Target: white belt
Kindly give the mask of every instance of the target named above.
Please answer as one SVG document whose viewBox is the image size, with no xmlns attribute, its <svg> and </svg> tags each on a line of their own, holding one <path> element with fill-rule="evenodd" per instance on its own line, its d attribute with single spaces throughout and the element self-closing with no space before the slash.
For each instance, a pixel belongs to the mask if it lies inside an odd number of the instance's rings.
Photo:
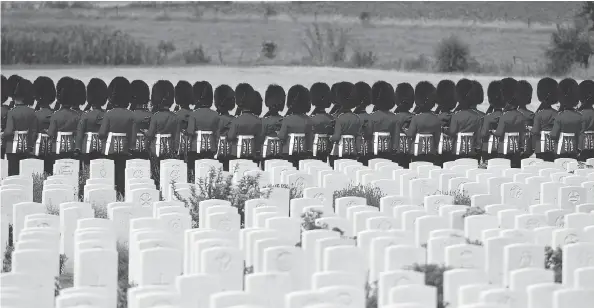
<svg viewBox="0 0 594 308">
<path fill-rule="evenodd" d="M 241 157 L 242 149 L 242 145 L 244 140 L 250 140 L 254 139 L 254 136 L 252 135 L 240 135 L 238 136 L 237 149 L 237 157 L 238 159 Z"/>
<path fill-rule="evenodd" d="M 263 147 L 263 151 L 262 156 L 264 159 L 267 155 L 268 147 L 268 142 L 271 141 L 278 141 L 279 139 L 278 137 L 268 136 L 265 139 L 265 140 Z"/>
<path fill-rule="evenodd" d="M 550 131 L 541 131 L 540 145 L 541 151 L 544 152 L 545 146 L 546 138 L 548 135 L 550 140 Z"/>
<path fill-rule="evenodd" d="M 575 137 L 575 134 L 573 133 L 561 133 L 559 139 L 558 143 L 557 152 L 558 155 L 562 153 L 561 152 L 562 148 L 563 148 L 564 140 L 566 137 Z"/>
<path fill-rule="evenodd" d="M 293 133 L 289 134 L 289 155 L 291 155 L 293 154 L 293 150 L 295 143 L 295 139 L 298 138 L 305 138 L 305 134 L 299 133 Z"/>
<path fill-rule="evenodd" d="M 439 141 L 438 146 L 438 154 L 443 154 L 444 135 L 444 133 L 442 133 L 441 132 Z"/>
<path fill-rule="evenodd" d="M 510 137 L 519 137 L 520 134 L 517 132 L 512 132 L 510 133 L 505 133 L 504 136 L 504 143 L 503 154 L 506 155 L 508 151 Z M 518 147 L 519 145 L 519 139 L 518 141 Z"/>
<path fill-rule="evenodd" d="M 379 149 L 379 138 L 382 137 L 389 137 L 390 135 L 390 133 L 386 132 L 375 132 L 373 133 L 374 139 L 374 144 L 373 148 L 374 152 L 374 155 L 378 155 Z"/>
<path fill-rule="evenodd" d="M 320 137 L 321 138 L 327 138 L 330 136 L 326 134 L 314 134 L 313 149 L 313 156 L 315 157 L 317 154 L 317 149 Z"/>
<path fill-rule="evenodd" d="M 493 145 L 495 138 L 496 137 L 492 134 L 493 132 L 494 131 L 490 130 L 491 134 L 489 137 L 488 142 L 488 146 L 487 153 L 491 154 L 492 152 Z"/>
<path fill-rule="evenodd" d="M 73 136 L 73 132 L 59 132 L 57 133 L 56 144 L 56 154 L 60 154 L 62 142 L 62 137 L 67 136 Z"/>
<path fill-rule="evenodd" d="M 461 141 L 462 137 L 470 137 L 474 136 L 474 133 L 470 132 L 462 132 L 457 134 L 456 149 L 456 155 L 460 155 L 461 147 Z"/>
<path fill-rule="evenodd" d="M 206 131 L 198 130 L 200 131 L 195 131 L 195 133 L 197 136 L 197 153 L 201 153 L 201 149 L 202 139 L 203 136 L 212 136 L 213 132 L 211 131 Z"/>
<path fill-rule="evenodd" d="M 40 151 L 41 143 L 42 138 L 49 138 L 49 136 L 47 134 L 43 133 L 39 133 L 36 140 L 35 149 L 35 156 L 39 156 L 40 155 Z M 46 150 L 47 152 L 47 149 Z"/>
<path fill-rule="evenodd" d="M 86 132 L 87 139 L 86 146 L 86 153 L 89 153 L 92 141 L 93 136 L 98 136 L 98 133 L 94 132 Z"/>
<path fill-rule="evenodd" d="M 25 135 L 25 139 L 24 142 L 27 142 L 26 137 L 27 139 L 28 130 L 24 131 L 14 131 L 13 136 L 13 147 L 12 152 L 15 153 L 16 153 L 18 144 L 18 137 L 22 135 Z"/>
<path fill-rule="evenodd" d="M 217 149 L 216 153 L 214 157 L 216 159 L 218 158 L 219 150 L 220 152 L 220 147 L 222 142 L 226 142 L 226 136 L 219 136 L 219 143 L 217 145 Z"/>
<path fill-rule="evenodd" d="M 421 137 L 424 138 L 431 138 L 434 136 L 431 134 L 416 134 L 415 138 L 414 147 L 414 155 L 417 156 L 418 156 L 418 152 L 420 139 Z"/>
<path fill-rule="evenodd" d="M 338 156 L 341 157 L 343 156 L 343 148 L 344 150 L 343 141 L 345 139 L 353 139 L 353 143 L 355 138 L 353 135 L 344 135 L 340 137 L 342 138 L 341 139 L 338 144 Z"/>
<path fill-rule="evenodd" d="M 105 155 L 109 155 L 110 147 L 111 149 L 111 144 L 113 137 L 125 137 L 128 135 L 125 133 L 117 133 L 110 132 L 108 135 L 105 146 Z"/>
<path fill-rule="evenodd" d="M 170 134 L 157 134 L 155 135 L 156 143 L 155 145 L 156 149 L 156 156 L 158 157 L 160 156 L 161 148 L 161 139 L 166 138 L 170 138 L 173 136 Z"/>
<path fill-rule="evenodd" d="M 592 150 L 594 145 L 592 145 L 592 139 L 588 139 L 590 140 L 586 140 L 584 141 L 588 143 L 586 144 L 584 144 L 584 149 L 591 150 Z M 587 139 L 589 135 L 594 135 L 594 131 L 584 131 L 583 134 Z M 591 137 L 594 138 L 594 136 Z"/>
</svg>

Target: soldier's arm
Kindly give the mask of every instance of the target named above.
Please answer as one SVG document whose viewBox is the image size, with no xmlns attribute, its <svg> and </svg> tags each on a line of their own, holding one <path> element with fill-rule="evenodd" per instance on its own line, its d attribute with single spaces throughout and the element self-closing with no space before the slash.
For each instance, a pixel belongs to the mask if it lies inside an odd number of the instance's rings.
<svg viewBox="0 0 594 308">
<path fill-rule="evenodd" d="M 504 113 L 499 119 L 498 124 L 496 130 L 493 134 L 496 136 L 501 137 L 503 137 L 506 131 L 506 124 L 505 119 L 506 117 Z"/>
<path fill-rule="evenodd" d="M 400 136 L 400 130 L 401 132 L 400 124 L 398 120 L 399 119 L 394 119 L 392 128 L 391 133 L 392 149 L 397 149 L 399 148 Z"/>
<path fill-rule="evenodd" d="M 151 117 L 148 130 L 144 133 L 146 137 L 150 140 L 155 137 L 157 129 L 157 125 L 158 117 L 155 113 L 155 116 Z"/>
<path fill-rule="evenodd" d="M 48 130 L 48 136 L 52 138 L 56 138 L 57 136 L 57 123 L 56 114 L 54 114 L 50 119 L 50 124 Z"/>
<path fill-rule="evenodd" d="M 541 130 L 541 117 L 539 116 L 535 116 L 534 119 L 533 125 L 531 130 L 531 134 L 535 135 L 540 134 Z"/>
<path fill-rule="evenodd" d="M 331 141 L 333 142 L 339 142 L 342 136 L 342 121 L 340 117 L 338 117 L 334 125 L 334 132 L 332 136 L 331 137 Z"/>
<path fill-rule="evenodd" d="M 85 117 L 81 117 L 78 123 L 76 133 L 76 144 L 75 148 L 79 151 L 82 147 L 83 137 L 85 135 L 86 131 L 86 119 Z"/>
<path fill-rule="evenodd" d="M 98 134 L 100 139 L 106 139 L 109 132 L 110 127 L 109 118 L 109 114 L 106 113 L 101 123 L 100 130 L 99 128 Z"/>
<path fill-rule="evenodd" d="M 6 122 L 7 120 L 6 125 L 3 135 L 3 137 L 8 139 L 10 136 L 11 138 L 14 133 L 14 122 L 12 112 L 9 111 L 7 117 Z"/>
<path fill-rule="evenodd" d="M 182 127 L 182 120 L 177 117 L 174 117 L 175 122 L 175 129 L 173 141 L 173 147 L 174 149 L 178 149 L 179 147 L 180 138 Z"/>
<path fill-rule="evenodd" d="M 287 138 L 289 133 L 288 130 L 288 123 L 291 119 L 292 118 L 288 117 L 281 122 L 281 126 L 278 133 L 278 138 L 283 142 L 285 142 Z"/>
<path fill-rule="evenodd" d="M 229 124 L 229 129 L 227 133 L 227 139 L 229 140 L 233 140 L 237 139 L 237 135 L 238 131 L 237 124 L 236 122 L 238 118 L 234 118 Z"/>
<path fill-rule="evenodd" d="M 417 133 L 418 128 L 417 125 L 418 118 L 416 115 L 414 118 L 413 116 L 408 127 L 408 131 L 407 129 L 406 134 L 408 137 L 414 137 Z"/>
<path fill-rule="evenodd" d="M 313 122 L 310 120 L 312 119 L 307 119 L 306 124 L 305 136 L 306 146 L 306 151 L 312 151 L 313 139 L 314 133 Z"/>
<path fill-rule="evenodd" d="M 196 120 L 194 116 L 193 115 L 189 115 L 186 119 L 187 119 L 187 127 L 185 133 L 186 134 L 190 136 L 192 136 L 195 134 L 196 128 Z M 182 125 L 183 127 L 183 123 L 181 120 L 180 122 L 180 129 Z"/>
<path fill-rule="evenodd" d="M 551 131 L 550 135 L 553 140 L 558 140 L 560 136 L 561 132 L 561 122 L 558 115 L 558 117 L 556 117 L 553 123 L 553 127 Z"/>
<path fill-rule="evenodd" d="M 35 117 L 31 124 L 29 131 L 28 137 L 29 139 L 29 150 L 33 150 L 35 143 L 38 131 L 39 124 L 36 117 Z"/>
</svg>

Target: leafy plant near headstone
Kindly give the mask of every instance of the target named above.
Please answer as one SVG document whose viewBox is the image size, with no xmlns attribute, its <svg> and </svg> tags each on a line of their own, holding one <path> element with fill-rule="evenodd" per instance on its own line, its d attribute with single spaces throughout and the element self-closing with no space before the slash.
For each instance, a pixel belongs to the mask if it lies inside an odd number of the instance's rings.
<svg viewBox="0 0 594 308">
<path fill-rule="evenodd" d="M 372 283 L 367 282 L 365 287 L 366 303 L 365 308 L 378 308 L 378 288 L 377 281 Z"/>
<path fill-rule="evenodd" d="M 467 238 L 466 237 L 466 242 L 467 244 L 479 246 L 483 246 L 483 242 L 479 240 L 474 240 L 474 241 Z"/>
<path fill-rule="evenodd" d="M 476 215 L 483 215 L 487 212 L 485 210 L 479 207 L 469 207 L 466 209 L 466 213 L 463 214 L 462 217 L 463 218 Z"/>
<path fill-rule="evenodd" d="M 309 210 L 301 214 L 301 223 L 302 231 L 325 229 L 329 229 L 328 224 L 324 223 L 320 223 L 316 221 L 318 219 L 322 217 L 323 213 L 318 210 Z M 331 230 L 340 233 L 341 236 L 344 236 L 344 231 L 334 226 Z M 296 247 L 301 247 L 301 242 L 296 244 Z"/>
<path fill-rule="evenodd" d="M 366 199 L 367 205 L 372 206 L 379 208 L 380 206 L 380 199 L 387 195 L 378 188 L 370 185 L 350 185 L 346 188 L 334 192 L 333 197 L 333 202 L 335 202 L 337 198 L 346 197 L 361 197 Z"/>
<path fill-rule="evenodd" d="M 12 253 L 15 249 L 13 245 L 12 246 L 12 241 L 9 241 L 6 246 L 6 248 L 3 257 L 2 268 L 2 272 L 10 272 L 12 268 Z"/>
<path fill-rule="evenodd" d="M 451 190 L 453 191 L 441 192 L 437 192 L 438 195 L 446 195 L 453 196 L 454 200 L 453 204 L 456 205 L 462 205 L 471 206 L 471 201 L 470 196 L 467 195 L 457 190 Z"/>
<path fill-rule="evenodd" d="M 562 283 L 562 268 L 563 264 L 562 255 L 562 250 L 559 246 L 555 249 L 553 249 L 549 246 L 545 246 L 545 268 L 550 269 L 554 271 L 554 278 L 556 283 Z"/>
<path fill-rule="evenodd" d="M 416 264 L 410 268 L 415 271 L 420 272 L 425 274 L 425 285 L 433 286 L 437 288 L 438 296 L 438 308 L 445 308 L 449 304 L 443 301 L 443 280 L 444 272 L 453 268 L 447 267 L 442 265 L 430 264 L 422 265 Z"/>
<path fill-rule="evenodd" d="M 43 190 L 44 182 L 47 179 L 48 175 L 44 173 L 42 174 L 38 173 L 34 173 L 36 174 L 33 174 L 33 202 L 41 203 L 42 201 L 42 194 Z"/>
<path fill-rule="evenodd" d="M 292 186 L 285 184 L 276 184 L 272 185 L 266 186 L 266 188 L 282 188 L 289 189 L 289 200 L 297 198 L 302 198 L 303 196 L 303 191 L 302 187 Z"/>
</svg>

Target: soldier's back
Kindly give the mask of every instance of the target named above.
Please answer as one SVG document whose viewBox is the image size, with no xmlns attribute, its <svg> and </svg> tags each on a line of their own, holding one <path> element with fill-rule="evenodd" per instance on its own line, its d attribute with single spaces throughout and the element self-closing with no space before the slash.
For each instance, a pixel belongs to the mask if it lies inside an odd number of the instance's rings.
<svg viewBox="0 0 594 308">
<path fill-rule="evenodd" d="M 272 115 L 266 117 L 262 119 L 262 124 L 263 136 L 268 137 L 273 137 L 277 136 L 277 131 L 279 131 L 281 126 L 281 122 L 283 121 L 283 117 L 279 115 Z"/>
<path fill-rule="evenodd" d="M 46 130 L 49 128 L 51 116 L 52 116 L 53 112 L 50 108 L 41 108 L 41 109 L 35 112 L 38 122 L 38 127 L 41 131 Z"/>
<path fill-rule="evenodd" d="M 332 141 L 336 142 L 340 140 L 340 137 L 346 135 L 357 136 L 360 132 L 363 124 L 363 120 L 357 115 L 353 113 L 349 112 L 350 113 L 344 113 L 338 116 L 335 123 L 335 133 L 332 138 Z"/>
<path fill-rule="evenodd" d="M 173 135 L 177 132 L 178 126 L 178 117 L 172 111 L 166 110 L 168 111 L 160 111 L 154 114 L 151 118 L 151 122 L 149 126 L 149 136 L 153 138 L 155 134 L 169 134 Z"/>
<path fill-rule="evenodd" d="M 81 118 L 81 122 L 82 120 L 86 121 L 86 132 L 98 132 L 105 113 L 103 110 L 99 109 L 94 109 L 83 114 Z"/>
<path fill-rule="evenodd" d="M 560 133 L 569 133 L 580 134 L 582 127 L 582 114 L 575 110 L 565 110 L 560 112 L 556 117 L 556 121 L 560 124 Z"/>
<path fill-rule="evenodd" d="M 555 109 L 550 108 L 538 111 L 534 114 L 534 123 L 538 122 L 540 126 L 540 130 L 549 131 L 551 130 L 553 126 L 554 120 L 558 113 Z"/>
<path fill-rule="evenodd" d="M 10 117 L 13 122 L 13 129 L 16 131 L 23 131 L 28 130 L 32 122 L 36 122 L 37 118 L 33 109 L 26 106 L 20 105 L 16 105 L 13 109 L 8 111 L 7 116 L 7 122 Z"/>
<path fill-rule="evenodd" d="M 109 124 L 108 132 L 117 133 L 125 133 L 127 134 L 131 132 L 134 122 L 134 116 L 133 112 L 127 109 L 123 108 L 114 108 L 104 113 L 104 121 L 107 121 Z"/>
<path fill-rule="evenodd" d="M 132 110 L 133 121 L 136 126 L 139 130 L 142 129 L 148 129 L 150 123 L 150 119 L 152 115 L 153 114 L 149 111 L 145 109 L 138 109 L 133 111 Z"/>
<path fill-rule="evenodd" d="M 368 131 L 372 133 L 375 132 L 393 132 L 398 119 L 396 115 L 388 111 L 379 110 L 374 112 L 368 116 L 368 124 L 369 128 Z"/>
<path fill-rule="evenodd" d="M 191 113 L 188 126 L 188 130 L 195 131 L 216 131 L 220 118 L 217 112 L 209 108 L 198 108 Z"/>
<path fill-rule="evenodd" d="M 450 128 L 455 128 L 456 131 L 452 133 L 475 133 L 479 130 L 480 121 L 482 117 L 479 113 L 473 110 L 461 110 L 456 112 L 452 116 L 451 121 Z"/>
<path fill-rule="evenodd" d="M 585 131 L 594 131 L 594 109 L 590 108 L 589 109 L 585 109 L 581 111 L 582 123 L 583 127 L 582 130 Z"/>
<path fill-rule="evenodd" d="M 313 127 L 314 133 L 319 134 L 332 134 L 333 130 L 333 126 L 332 124 L 334 120 L 334 118 L 330 115 L 326 113 L 319 113 L 321 114 L 316 114 L 312 116 L 311 115 L 311 120 Z"/>
</svg>

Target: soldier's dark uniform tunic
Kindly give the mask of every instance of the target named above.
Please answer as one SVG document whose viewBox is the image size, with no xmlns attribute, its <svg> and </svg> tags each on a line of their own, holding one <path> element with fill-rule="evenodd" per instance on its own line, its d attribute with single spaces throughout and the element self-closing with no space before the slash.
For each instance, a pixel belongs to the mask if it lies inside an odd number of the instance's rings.
<svg viewBox="0 0 594 308">
<path fill-rule="evenodd" d="M 8 161 L 8 175 L 19 175 L 19 163 L 21 159 L 27 158 L 33 149 L 34 139 L 38 130 L 38 122 L 34 110 L 27 106 L 18 103 L 14 108 L 7 113 L 6 126 L 2 136 L 3 142 L 6 146 L 6 154 Z"/>
<path fill-rule="evenodd" d="M 582 108 L 581 112 L 582 116 L 582 127 L 580 136 L 579 141 L 579 147 L 581 151 L 579 157 L 579 161 L 585 161 L 590 158 L 594 158 L 594 109 L 591 105 L 586 107 Z"/>
<path fill-rule="evenodd" d="M 90 163 L 90 160 L 102 157 L 104 153 L 103 148 L 103 144 L 98 133 L 102 123 L 105 112 L 101 109 L 92 109 L 92 110 L 85 112 L 80 118 L 77 129 L 76 136 L 76 148 L 80 150 L 83 155 L 85 161 L 85 165 Z"/>
<path fill-rule="evenodd" d="M 191 113 L 188 119 L 188 125 L 187 132 L 191 138 L 191 147 L 190 151 L 192 159 L 190 159 L 190 163 L 194 164 L 195 159 L 213 159 L 217 151 L 218 127 L 219 129 L 220 118 L 217 112 L 209 108 L 198 108 L 193 112 Z"/>
<path fill-rule="evenodd" d="M 75 137 L 79 120 L 79 112 L 75 110 L 65 107 L 61 107 L 63 108 L 53 114 L 50 119 L 50 124 L 47 132 L 53 143 L 53 153 L 57 159 L 74 157 L 74 152 L 76 148 Z"/>
<path fill-rule="evenodd" d="M 524 143 L 523 147 L 524 149 L 524 154 L 521 158 L 529 158 L 534 152 L 534 144 L 533 144 L 531 131 L 534 124 L 535 113 L 525 108 L 525 105 L 517 109 L 526 117 L 526 125 Z"/>
<path fill-rule="evenodd" d="M 251 159 L 256 163 L 258 162 L 256 154 L 257 150 L 261 145 L 262 122 L 261 119 L 252 113 L 244 110 L 241 115 L 231 120 L 227 134 L 227 141 L 230 142 L 231 150 L 231 158 L 246 159 Z"/>
<path fill-rule="evenodd" d="M 372 145 L 371 154 L 372 152 L 373 157 L 395 160 L 395 156 L 393 154 L 393 148 L 394 140 L 399 138 L 398 137 L 397 120 L 396 115 L 388 110 L 378 110 L 368 115 L 368 121 L 365 130 L 366 139 L 371 141 Z"/>
<path fill-rule="evenodd" d="M 189 108 L 185 108 L 181 107 L 176 113 L 179 121 L 180 129 L 179 145 L 178 154 L 181 159 L 188 163 L 188 169 L 190 166 L 188 154 L 191 148 L 191 137 L 187 134 L 187 130 L 190 116 L 192 112 Z"/>
<path fill-rule="evenodd" d="M 328 156 L 332 149 L 332 145 L 330 141 L 330 136 L 332 135 L 333 131 L 334 118 L 323 110 L 318 110 L 314 109 L 314 111 L 311 116 L 311 121 L 313 128 L 313 137 L 312 154 L 314 158 L 326 162 L 328 161 Z"/>
<path fill-rule="evenodd" d="M 366 128 L 369 124 L 369 114 L 364 110 L 354 113 L 360 118 L 361 122 L 361 130 L 356 136 L 356 141 L 358 161 L 362 163 L 363 165 L 367 165 L 371 154 L 372 156 L 371 142 L 365 134 Z"/>
<path fill-rule="evenodd" d="M 158 160 L 174 158 L 176 156 L 179 137 L 179 124 L 177 116 L 172 112 L 168 110 L 161 110 L 152 115 L 149 127 L 145 134 L 146 137 L 149 141 L 151 156 Z"/>
<path fill-rule="evenodd" d="M 98 132 L 100 138 L 104 143 L 103 150 L 108 159 L 114 159 L 115 175 L 115 179 L 116 191 L 122 195 L 125 195 L 125 175 L 126 161 L 130 154 L 130 150 L 133 146 L 135 140 L 134 131 L 134 117 L 133 112 L 125 108 L 120 108 L 116 107 L 106 112 Z"/>
<path fill-rule="evenodd" d="M 9 106 L 5 105 L 1 105 L 0 110 L 0 147 L 1 149 L 0 158 L 4 159 L 5 158 L 6 148 L 5 144 L 2 139 L 2 135 L 5 130 L 8 112 L 10 110 Z"/>
<path fill-rule="evenodd" d="M 50 139 L 47 133 L 50 125 L 50 120 L 53 113 L 54 113 L 49 107 L 45 106 L 46 107 L 40 107 L 38 111 L 35 112 L 38 122 L 38 131 L 34 147 L 34 155 L 38 158 L 44 160 L 44 172 L 48 174 L 52 174 L 53 170 L 54 158 L 52 152 L 53 147 Z"/>
<path fill-rule="evenodd" d="M 512 168 L 519 168 L 521 165 L 522 154 L 524 150 L 523 148 L 526 131 L 527 118 L 517 109 L 513 109 L 504 112 L 500 117 L 497 128 L 493 135 L 499 138 L 499 145 L 498 152 L 502 158 L 506 158 L 510 160 Z"/>
<path fill-rule="evenodd" d="M 498 122 L 499 124 L 499 119 L 503 113 L 502 109 L 494 108 L 491 112 L 487 114 L 482 118 L 480 131 L 479 134 L 481 140 L 480 144 L 482 155 L 482 160 L 486 162 L 492 158 L 498 157 L 499 138 L 494 136 L 493 134 L 497 128 Z"/>
<path fill-rule="evenodd" d="M 474 110 L 468 109 L 465 110 L 460 110 L 452 114 L 449 128 L 447 134 L 452 137 L 454 144 L 454 153 L 457 158 L 476 158 L 476 154 L 475 147 L 477 143 L 481 115 Z"/>
<path fill-rule="evenodd" d="M 277 113 L 262 118 L 262 135 L 264 139 L 263 143 L 262 154 L 262 160 L 273 159 L 278 159 L 282 157 L 283 150 L 282 147 L 282 140 L 279 138 L 278 133 L 281 129 L 283 117 Z M 260 165 L 264 166 L 264 162 Z"/>
<path fill-rule="evenodd" d="M 227 139 L 227 134 L 230 128 L 232 120 L 236 118 L 232 116 L 227 112 L 219 112 L 219 119 L 220 119 L 217 131 L 218 133 L 217 152 L 216 157 L 223 165 L 223 170 L 229 171 L 229 161 L 232 153 L 231 144 Z"/>
<path fill-rule="evenodd" d="M 142 159 L 149 159 L 149 151 L 150 153 L 149 145 L 149 141 L 146 137 L 142 132 L 143 131 L 148 130 L 152 115 L 154 115 L 148 109 L 144 108 L 136 108 L 132 113 L 135 130 L 134 135 L 135 135 L 134 144 L 130 146 L 134 151 L 135 158 Z"/>
<path fill-rule="evenodd" d="M 341 114 L 337 116 L 334 127 L 334 132 L 330 139 L 333 144 L 333 148 L 331 160 L 331 167 L 333 165 L 334 160 L 347 158 L 350 159 L 356 159 L 358 154 L 355 138 L 361 132 L 363 123 L 359 116 L 348 110 L 344 110 Z"/>
<path fill-rule="evenodd" d="M 412 160 L 415 161 L 425 161 L 437 163 L 437 150 L 441 132 L 441 122 L 437 116 L 437 115 L 432 112 L 423 112 L 412 117 L 411 122 L 407 131 L 407 135 L 413 139 L 413 143 L 411 148 Z"/>
<path fill-rule="evenodd" d="M 554 120 L 558 111 L 549 106 L 535 112 L 534 121 L 531 131 L 533 143 L 532 143 L 537 157 L 546 161 L 553 162 L 555 158 L 555 140 L 551 138 L 550 134 L 553 127 Z"/>
<path fill-rule="evenodd" d="M 448 133 L 441 132 L 437 152 L 441 157 L 441 161 L 445 162 L 454 160 L 454 143 L 452 137 L 447 134 Z M 441 126 L 443 131 L 447 132 L 449 128 L 451 120 L 452 115 L 452 111 L 442 111 L 437 114 L 438 119 L 440 120 Z"/>
<path fill-rule="evenodd" d="M 576 110 L 572 108 L 568 108 L 559 112 L 555 118 L 551 132 L 551 138 L 556 141 L 556 158 L 577 158 L 578 154 L 578 139 L 582 130 L 582 115 Z"/>
<path fill-rule="evenodd" d="M 282 152 L 293 165 L 297 168 L 299 165 L 299 161 L 308 157 L 311 152 L 311 146 L 313 143 L 313 125 L 309 117 L 304 114 L 293 114 L 284 118 L 282 122 L 281 127 L 278 133 L 278 137 L 282 143 Z"/>
<path fill-rule="evenodd" d="M 411 142 L 410 137 L 407 136 L 406 132 L 414 115 L 412 112 L 406 111 L 398 112 L 398 109 L 396 109 L 395 117 L 396 119 L 396 132 L 394 138 L 393 146 L 395 151 L 396 161 L 400 166 L 404 168 L 408 168 L 411 160 L 411 156 L 410 152 L 411 148 Z"/>
</svg>

